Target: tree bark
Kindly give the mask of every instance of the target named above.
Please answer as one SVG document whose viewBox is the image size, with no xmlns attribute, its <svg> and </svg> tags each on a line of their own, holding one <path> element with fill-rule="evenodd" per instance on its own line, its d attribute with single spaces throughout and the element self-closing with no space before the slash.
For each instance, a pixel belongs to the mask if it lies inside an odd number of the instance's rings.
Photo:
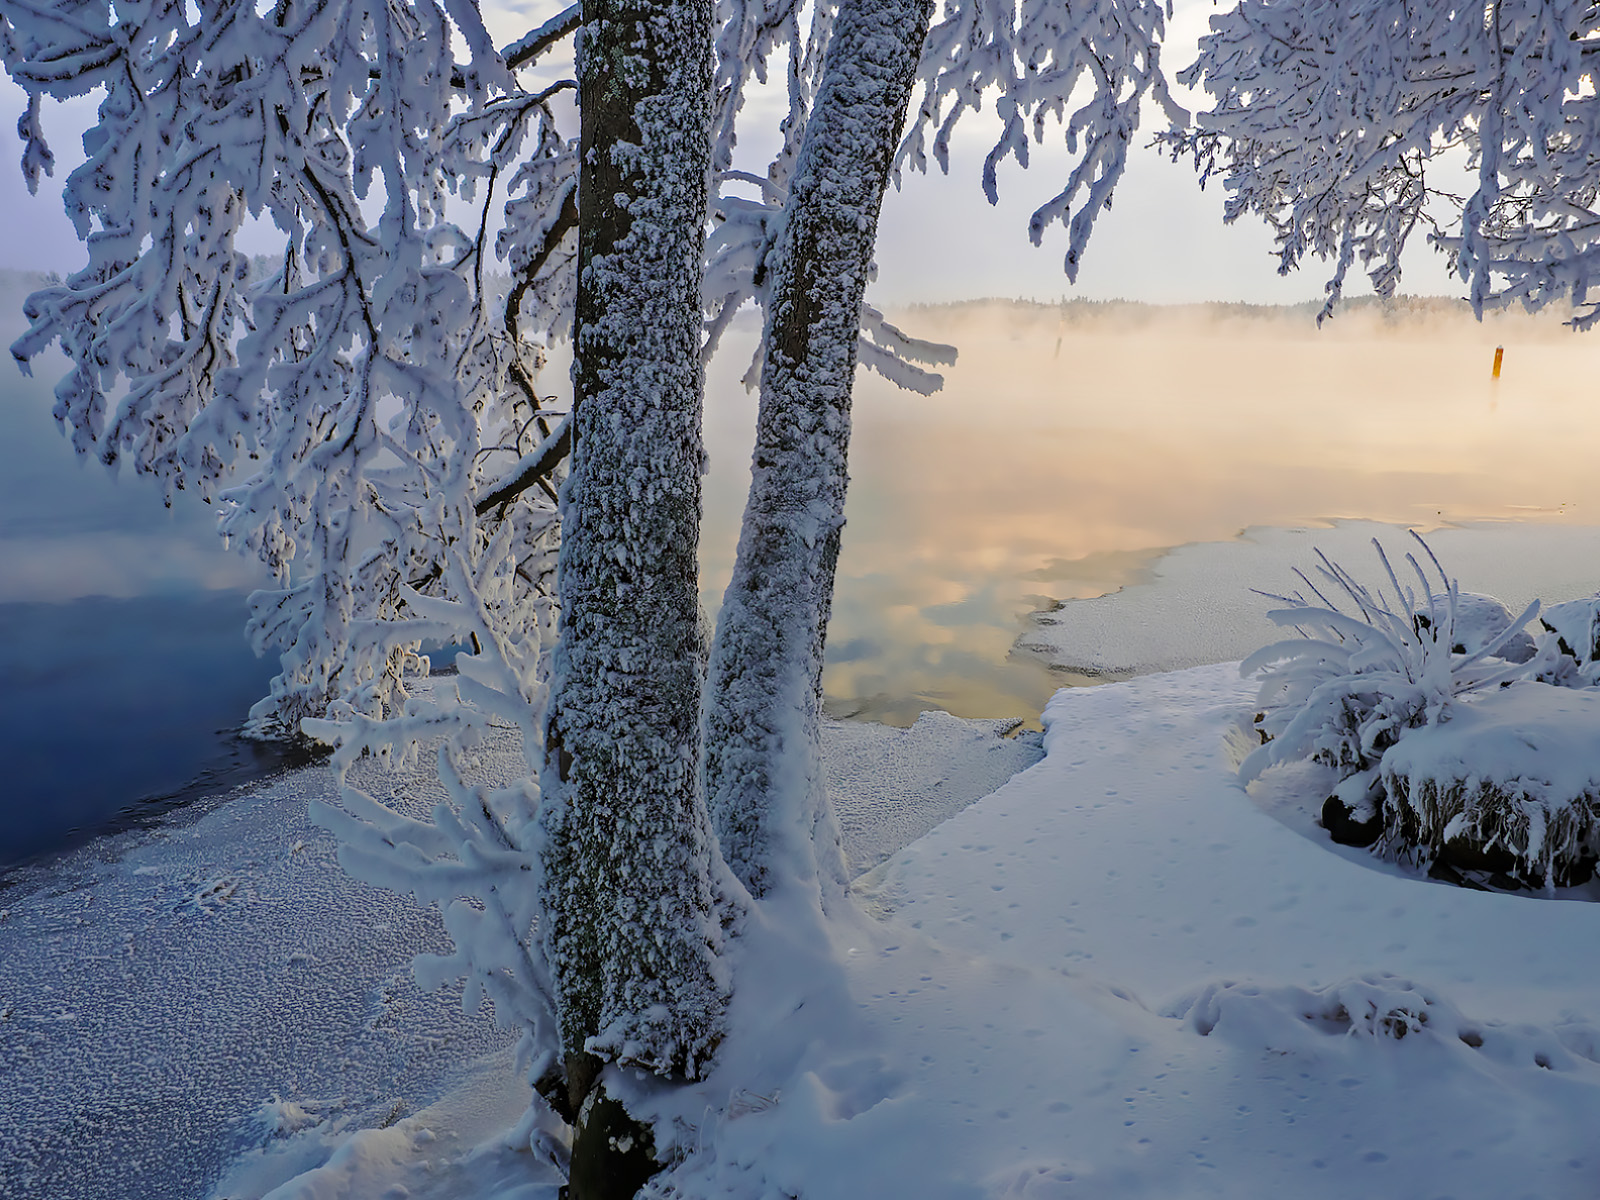
<svg viewBox="0 0 1600 1200">
<path fill-rule="evenodd" d="M 708 803 L 725 858 L 753 895 L 761 896 L 781 878 L 805 882 L 842 876 L 843 861 L 821 771 L 819 735 L 823 652 L 844 518 L 851 398 L 860 314 L 883 196 L 932 10 L 931 0 L 843 0 L 827 49 L 822 82 L 808 122 L 770 264 L 772 274 L 752 482 L 733 577 L 725 595 L 710 665 L 705 772 Z"/>
<path fill-rule="evenodd" d="M 586 1138 L 584 1112 L 617 1119 L 604 1097 L 600 1061 L 637 1066 L 671 1078 L 699 1075 L 720 1039 L 727 989 L 717 962 L 721 930 L 709 869 L 713 848 L 697 770 L 703 646 L 698 626 L 697 569 L 701 458 L 700 281 L 710 156 L 711 0 L 586 0 L 578 44 L 581 155 L 571 474 L 562 491 L 558 592 L 561 625 L 547 713 L 543 800 L 546 951 L 555 981 L 557 1018 L 567 1063 L 584 1065 L 571 1105 L 579 1114 L 578 1143 L 597 1145 L 601 1163 L 574 1164 L 574 1199 L 608 1194 L 589 1183 L 630 1167 L 603 1157 L 629 1138 Z"/>
</svg>

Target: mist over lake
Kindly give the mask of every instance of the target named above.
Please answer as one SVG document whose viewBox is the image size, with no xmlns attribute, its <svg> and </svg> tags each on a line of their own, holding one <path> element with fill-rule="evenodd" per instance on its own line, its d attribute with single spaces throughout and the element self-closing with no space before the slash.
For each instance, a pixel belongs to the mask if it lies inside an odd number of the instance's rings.
<svg viewBox="0 0 1600 1200">
<path fill-rule="evenodd" d="M 1375 520 L 1420 530 L 1485 521 L 1580 527 L 1600 524 L 1600 485 L 1582 448 L 1600 443 L 1600 421 L 1590 384 L 1600 370 L 1600 342 L 1567 329 L 1558 315 L 1493 314 L 1479 324 L 1463 303 L 1406 299 L 1393 306 L 1355 302 L 1318 327 L 1315 304 L 1290 308 L 990 301 L 907 309 L 891 314 L 907 333 L 960 348 L 942 391 L 928 398 L 901 391 L 877 375 L 858 370 L 853 411 L 850 499 L 823 680 L 831 712 L 907 724 L 926 706 L 962 715 L 1036 717 L 1057 686 L 1084 680 L 1012 651 L 1036 610 L 1150 584 L 1171 547 L 1230 541 L 1251 527 L 1325 527 L 1334 521 Z M 731 572 L 756 402 L 739 384 L 754 338 L 725 347 L 711 370 L 706 424 L 711 473 L 707 481 L 702 600 L 713 609 Z M 1543 568 L 1566 591 L 1574 586 L 1558 539 L 1543 543 L 1521 583 L 1537 596 Z M 1286 588 L 1291 563 L 1274 561 L 1258 576 L 1216 584 L 1244 601 L 1252 588 Z M 1107 636 L 1141 640 L 1145 610 L 1133 603 Z M 1248 605 L 1254 631 L 1229 634 L 1271 640 L 1271 630 Z M 1223 625 L 1247 618 L 1213 607 L 1209 620 Z M 1502 377 L 1491 376 L 1495 347 L 1504 346 Z"/>
<path fill-rule="evenodd" d="M 1318 329 L 1313 309 L 994 302 L 915 308 L 892 315 L 908 333 L 959 347 L 942 392 L 922 398 L 860 371 L 854 406 L 850 499 L 824 682 L 830 714 L 910 725 L 922 709 L 1034 721 L 1057 686 L 1095 678 L 1055 668 L 1016 646 L 1036 628 L 1033 613 L 1128 589 L 1093 627 L 1097 638 L 1145 644 L 1155 608 L 1138 603 L 1141 590 L 1195 588 L 1193 582 L 1160 582 L 1170 548 L 1232 540 L 1249 527 L 1324 527 L 1333 520 L 1372 519 L 1420 529 L 1483 521 L 1581 527 L 1600 522 L 1600 486 L 1580 449 L 1600 436 L 1586 383 L 1600 369 L 1600 347 L 1551 318 L 1495 317 L 1481 324 L 1450 301 L 1352 306 Z M 234 732 L 276 668 L 251 652 L 242 633 L 248 591 L 268 581 L 257 564 L 220 546 L 208 507 L 180 493 L 169 510 L 155 481 L 116 476 L 95 461 L 79 462 L 48 412 L 63 360 L 53 355 L 0 390 L 0 718 L 13 771 L 0 798 L 0 865 L 89 836 L 107 823 L 152 813 L 276 768 L 282 759 Z M 744 502 L 756 399 L 741 386 L 756 331 L 734 331 L 708 372 L 701 598 L 714 614 L 731 569 Z M 21 300 L 43 277 L 0 275 L 0 335 L 21 333 Z M 1257 577 L 1215 581 L 1221 595 L 1285 586 L 1288 566 L 1270 558 Z M 564 349 L 557 346 L 542 381 L 552 393 L 567 388 Z M 1212 623 L 1255 621 L 1257 613 L 1212 608 Z M 1559 538 L 1534 558 L 1554 568 L 1562 558 Z M 1490 377 L 1494 348 L 1505 346 L 1502 378 Z"/>
</svg>

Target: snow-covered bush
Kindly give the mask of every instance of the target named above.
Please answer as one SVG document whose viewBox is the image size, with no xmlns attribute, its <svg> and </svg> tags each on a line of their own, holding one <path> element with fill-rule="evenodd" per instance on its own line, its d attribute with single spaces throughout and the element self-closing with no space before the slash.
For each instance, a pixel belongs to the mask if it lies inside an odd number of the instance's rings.
<svg viewBox="0 0 1600 1200">
<path fill-rule="evenodd" d="M 1533 637 L 1523 627 L 1540 611 L 1537 600 L 1517 617 L 1492 597 L 1463 594 L 1418 536 L 1425 557 L 1405 556 L 1419 587 L 1405 586 L 1375 541 L 1386 585 L 1372 590 L 1324 556 L 1314 577 L 1299 573 L 1313 600 L 1296 592 L 1268 615 L 1278 624 L 1297 628 L 1301 637 L 1268 645 L 1244 661 L 1242 671 L 1261 675 L 1260 745 L 1240 767 L 1247 784 L 1270 766 L 1306 758 L 1331 766 L 1340 778 L 1322 809 L 1322 822 L 1335 839 L 1408 859 L 1440 873 L 1481 872 L 1500 885 L 1554 886 L 1581 883 L 1590 877 L 1600 852 L 1600 703 L 1600 693 L 1590 690 L 1594 669 L 1594 599 L 1557 606 Z"/>
<path fill-rule="evenodd" d="M 1483 596 L 1464 601 L 1456 581 L 1449 579 L 1420 536 L 1412 534 L 1438 578 L 1432 581 L 1416 554 L 1405 555 L 1419 588 L 1403 585 L 1379 542 L 1373 541 L 1389 588 L 1371 589 L 1319 551 L 1318 579 L 1296 572 L 1314 599 L 1302 595 L 1272 596 L 1285 606 L 1267 613 L 1273 623 L 1298 629 L 1300 637 L 1269 644 L 1241 663 L 1242 673 L 1261 675 L 1259 730 L 1265 741 L 1240 767 L 1247 783 L 1268 767 L 1303 757 L 1324 763 L 1351 777 L 1372 771 L 1405 730 L 1446 720 L 1449 704 L 1459 697 L 1520 676 L 1533 655 L 1523 628 L 1540 610 L 1537 600 L 1494 634 Z"/>
</svg>

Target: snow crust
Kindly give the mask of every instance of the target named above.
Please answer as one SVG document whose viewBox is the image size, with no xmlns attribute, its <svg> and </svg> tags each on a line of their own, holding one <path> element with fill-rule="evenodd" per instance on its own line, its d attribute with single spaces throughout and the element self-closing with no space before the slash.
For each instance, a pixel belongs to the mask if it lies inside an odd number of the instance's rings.
<svg viewBox="0 0 1600 1200">
<path fill-rule="evenodd" d="M 1019 720 L 964 720 L 934 709 L 921 714 L 910 730 L 864 722 L 826 722 L 824 726 L 828 788 L 840 822 L 852 876 L 867 871 L 1042 758 L 1042 740 L 1037 732 L 1016 733 Z"/>
<path fill-rule="evenodd" d="M 463 1015 L 460 986 L 422 992 L 411 976 L 412 955 L 452 948 L 438 916 L 404 896 L 356 882 L 336 862 L 333 838 L 306 819 L 307 802 L 336 795 L 330 771 L 309 767 L 222 801 L 189 822 L 102 839 L 57 862 L 15 871 L 0 879 L 0 1195 L 10 1200 L 112 1196 L 172 1200 L 201 1196 L 237 1154 L 275 1158 L 289 1144 L 324 1146 L 320 1156 L 296 1156 L 298 1174 L 358 1129 L 403 1121 L 444 1092 L 453 1069 L 513 1042 L 485 1013 Z M 445 799 L 438 784 L 419 775 L 403 780 L 416 816 Z M 487 755 L 490 772 L 520 772 L 520 755 Z"/>
<path fill-rule="evenodd" d="M 517 1032 L 497 1028 L 487 1010 L 464 1015 L 460 983 L 432 992 L 415 982 L 411 960 L 417 954 L 449 955 L 452 941 L 437 913 L 402 894 L 355 880 L 337 863 L 335 837 L 306 818 L 308 804 L 332 805 L 339 793 L 332 771 L 319 767 L 296 771 L 176 813 L 162 826 L 101 839 L 61 859 L 0 875 L 0 1196 L 5 1200 L 297 1196 L 551 1197 L 558 1176 L 547 1155 L 529 1150 L 542 1131 L 522 1118 L 532 1094 L 512 1061 Z M 845 851 L 857 864 L 877 861 L 1040 757 L 1038 747 L 1000 737 L 1009 722 L 970 722 L 932 713 L 915 730 L 825 721 L 823 735 L 833 800 L 845 823 Z M 351 770 L 350 783 L 385 797 L 400 816 L 421 820 L 449 797 L 432 770 L 381 771 L 367 761 Z M 501 729 L 474 754 L 475 777 L 489 787 L 510 784 L 528 770 L 515 730 Z"/>
<path fill-rule="evenodd" d="M 1600 928 L 1596 906 L 1472 892 L 1373 869 L 1315 844 L 1263 813 L 1237 783 L 1229 736 L 1250 698 L 1230 663 L 1058 694 L 1045 712 L 1047 759 L 906 849 L 870 877 L 870 895 L 946 954 L 984 955 L 992 978 L 1015 970 L 1014 1006 L 1030 987 L 1055 996 L 1037 1038 L 991 1009 L 937 1062 L 967 1053 L 980 1070 L 934 1110 L 922 1145 L 929 1190 L 902 1194 L 956 1195 L 949 1179 L 964 1179 L 998 1195 L 1379 1196 L 1590 1195 L 1599 1166 L 1592 1131 L 1597 1112 L 1600 963 L 1580 951 Z M 989 1138 L 960 1142 L 964 1116 L 979 1116 Z M 1037 1154 L 1039 1169 L 1000 1184 L 1002 1171 Z M 911 995 L 889 1003 L 902 1014 L 934 1003 Z"/>
</svg>

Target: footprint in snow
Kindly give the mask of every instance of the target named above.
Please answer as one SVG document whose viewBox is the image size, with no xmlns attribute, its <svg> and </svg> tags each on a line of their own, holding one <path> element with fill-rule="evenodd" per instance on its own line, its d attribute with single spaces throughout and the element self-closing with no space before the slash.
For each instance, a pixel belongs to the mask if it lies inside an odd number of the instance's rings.
<svg viewBox="0 0 1600 1200">
<path fill-rule="evenodd" d="M 183 910 L 196 912 L 206 916 L 214 916 L 236 898 L 242 882 L 236 877 L 225 876 L 205 882 L 179 907 Z"/>
</svg>

